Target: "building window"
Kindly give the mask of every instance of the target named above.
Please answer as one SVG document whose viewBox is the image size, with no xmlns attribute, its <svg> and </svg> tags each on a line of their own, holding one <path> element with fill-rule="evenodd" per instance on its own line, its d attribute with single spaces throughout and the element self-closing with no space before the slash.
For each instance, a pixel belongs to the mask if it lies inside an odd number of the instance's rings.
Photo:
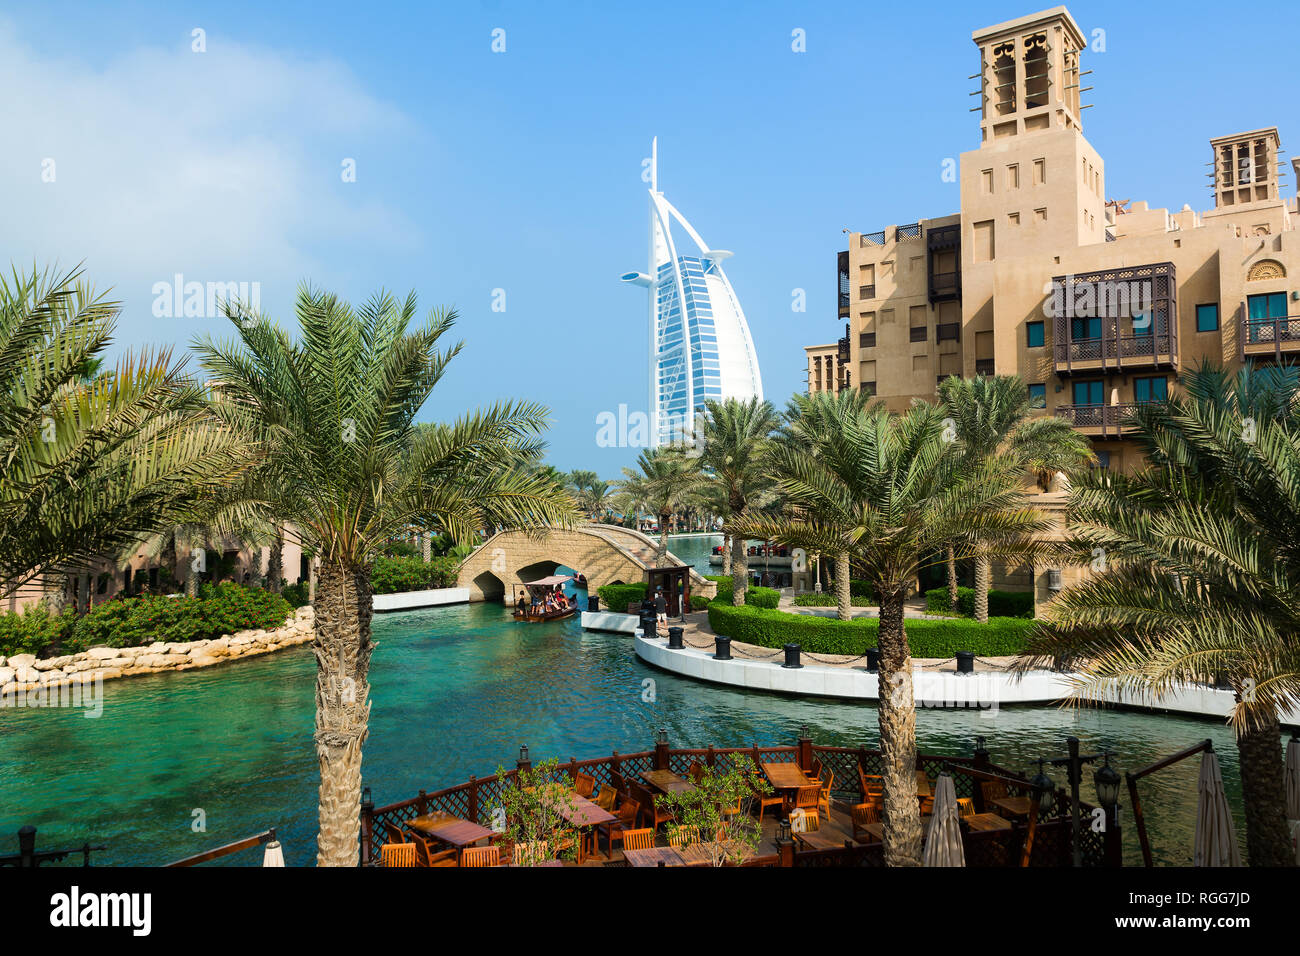
<svg viewBox="0 0 1300 956">
<path fill-rule="evenodd" d="M 873 348 L 876 344 L 876 333 L 873 332 L 869 333 L 860 333 L 860 348 Z"/>
<path fill-rule="evenodd" d="M 1134 388 L 1135 400 L 1139 403 L 1155 402 L 1164 401 L 1168 396 L 1168 386 L 1167 379 L 1163 377 L 1139 377 L 1134 379 Z"/>
<path fill-rule="evenodd" d="M 1249 296 L 1247 300 L 1248 312 L 1248 342 L 1252 344 L 1263 342 L 1272 342 L 1278 339 L 1277 321 L 1287 317 L 1286 300 L 1286 292 L 1273 293 Z"/>
<path fill-rule="evenodd" d="M 1030 400 L 1030 406 L 1033 408 L 1046 408 L 1046 385 L 1042 383 L 1028 385 L 1028 392 Z"/>
<path fill-rule="evenodd" d="M 1043 347 L 1045 343 L 1045 322 L 1040 320 L 1038 321 L 1031 321 L 1026 323 L 1027 343 L 1027 347 L 1034 348 Z"/>
<path fill-rule="evenodd" d="M 1096 463 L 1094 467 L 1101 469 L 1109 469 L 1110 465 L 1111 455 L 1110 450 L 1094 449 L 1094 453 L 1096 457 Z"/>
<path fill-rule="evenodd" d="M 864 381 L 861 386 L 862 391 L 869 396 L 876 396 L 876 381 Z"/>
<path fill-rule="evenodd" d="M 916 325 L 910 327 L 909 333 L 910 337 L 910 342 L 926 342 L 928 338 L 928 330 L 926 325 Z"/>
<path fill-rule="evenodd" d="M 1077 381 L 1072 384 L 1073 405 L 1091 405 L 1098 406 L 1103 404 L 1103 395 L 1104 383 L 1100 380 L 1092 381 Z"/>
<path fill-rule="evenodd" d="M 1071 340 L 1076 341 L 1081 341 L 1101 338 L 1102 321 L 1100 317 L 1073 317 L 1071 321 Z"/>
<path fill-rule="evenodd" d="M 1218 303 L 1196 305 L 1196 331 L 1201 333 L 1219 330 L 1219 308 Z"/>
</svg>

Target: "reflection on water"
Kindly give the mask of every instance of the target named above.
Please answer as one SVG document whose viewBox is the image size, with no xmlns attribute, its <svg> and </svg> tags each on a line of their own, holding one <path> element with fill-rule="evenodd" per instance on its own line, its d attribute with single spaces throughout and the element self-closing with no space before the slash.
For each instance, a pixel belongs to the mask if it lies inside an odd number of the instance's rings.
<svg viewBox="0 0 1300 956">
<path fill-rule="evenodd" d="M 378 805 L 512 766 L 520 744 L 527 744 L 534 759 L 584 757 L 649 749 L 659 726 L 680 746 L 792 743 L 804 724 L 818 743 L 874 747 L 878 740 L 872 705 L 801 700 L 704 685 L 651 669 L 635 659 L 627 636 L 585 633 L 576 618 L 545 624 L 515 624 L 501 606 L 474 605 L 378 616 L 372 674 L 373 711 L 362 773 Z M 318 771 L 312 743 L 314 659 L 305 647 L 227 666 L 108 682 L 103 717 L 90 720 L 71 710 L 0 710 L 0 846 L 13 853 L 19 825 L 34 823 L 42 847 L 78 845 L 87 839 L 110 847 L 96 858 L 103 864 L 155 864 L 207 849 L 273 826 L 278 828 L 290 866 L 313 863 Z M 993 718 L 966 711 L 923 710 L 916 721 L 922 751 L 969 754 L 975 735 L 985 735 L 994 761 L 1024 772 L 1038 756 L 1063 756 L 1063 736 L 1074 733 L 1088 750 L 1112 749 L 1120 770 L 1136 768 L 1207 737 L 1214 739 L 1233 806 L 1238 806 L 1237 754 L 1229 731 L 1215 723 L 1132 713 L 1004 708 Z M 1198 765 L 1194 760 L 1143 780 L 1142 797 L 1159 863 L 1190 863 Z M 1127 827 L 1125 858 L 1139 861 L 1135 832 Z M 655 701 L 643 702 L 643 680 L 655 680 Z M 207 830 L 194 832 L 195 811 L 202 811 Z M 255 856 L 242 853 L 228 862 L 247 865 Z"/>
</svg>

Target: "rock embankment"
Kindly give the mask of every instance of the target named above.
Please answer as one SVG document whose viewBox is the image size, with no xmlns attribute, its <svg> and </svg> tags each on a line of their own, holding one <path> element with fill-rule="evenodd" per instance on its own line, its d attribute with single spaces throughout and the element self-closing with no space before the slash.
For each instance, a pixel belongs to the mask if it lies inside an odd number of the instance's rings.
<svg viewBox="0 0 1300 956">
<path fill-rule="evenodd" d="M 314 638 L 314 612 L 311 606 L 298 608 L 282 627 L 269 630 L 255 629 L 230 634 L 211 640 L 172 643 L 160 642 L 134 647 L 96 646 L 77 654 L 41 659 L 29 654 L 0 657 L 0 697 L 42 689 L 51 690 L 74 683 L 171 671 L 182 671 L 259 655 L 309 642 Z"/>
</svg>

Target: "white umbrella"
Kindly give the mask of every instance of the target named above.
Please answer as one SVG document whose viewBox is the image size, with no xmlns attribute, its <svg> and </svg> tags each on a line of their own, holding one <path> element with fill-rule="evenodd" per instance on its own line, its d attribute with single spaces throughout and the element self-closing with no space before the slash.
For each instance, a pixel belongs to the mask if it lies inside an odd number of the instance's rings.
<svg viewBox="0 0 1300 956">
<path fill-rule="evenodd" d="M 282 850 L 281 844 L 278 840 L 274 839 L 266 843 L 262 866 L 265 868 L 270 867 L 285 868 L 285 862 Z"/>
<path fill-rule="evenodd" d="M 1223 788 L 1217 757 L 1213 750 L 1207 750 L 1203 755 L 1198 784 L 1198 802 L 1194 849 L 1194 865 L 1206 867 L 1242 866 L 1231 815 Z"/>
<path fill-rule="evenodd" d="M 922 864 L 926 866 L 964 866 L 964 851 L 954 786 L 951 776 L 942 773 L 938 778 L 931 819 L 924 847 Z"/>
<path fill-rule="evenodd" d="M 1285 769 L 1286 791 L 1286 812 L 1291 837 L 1296 853 L 1297 864 L 1300 864 L 1300 737 L 1293 735 L 1287 744 Z"/>
</svg>

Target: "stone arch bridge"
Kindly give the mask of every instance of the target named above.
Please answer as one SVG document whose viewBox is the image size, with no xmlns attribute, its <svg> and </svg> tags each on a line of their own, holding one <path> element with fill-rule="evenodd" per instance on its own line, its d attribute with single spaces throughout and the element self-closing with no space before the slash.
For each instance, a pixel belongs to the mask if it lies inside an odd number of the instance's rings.
<svg viewBox="0 0 1300 956">
<path fill-rule="evenodd" d="M 645 534 L 628 528 L 601 524 L 580 526 L 570 529 L 550 529 L 540 533 L 505 531 L 494 534 L 468 557 L 457 572 L 457 586 L 469 589 L 471 601 L 508 601 L 512 585 L 550 576 L 562 565 L 587 576 L 589 593 L 606 584 L 643 582 L 647 580 L 647 571 L 656 567 L 657 543 Z M 717 586 L 692 569 L 691 574 L 691 592 L 713 597 Z M 667 560 L 669 565 L 684 564 L 669 551 Z"/>
</svg>

